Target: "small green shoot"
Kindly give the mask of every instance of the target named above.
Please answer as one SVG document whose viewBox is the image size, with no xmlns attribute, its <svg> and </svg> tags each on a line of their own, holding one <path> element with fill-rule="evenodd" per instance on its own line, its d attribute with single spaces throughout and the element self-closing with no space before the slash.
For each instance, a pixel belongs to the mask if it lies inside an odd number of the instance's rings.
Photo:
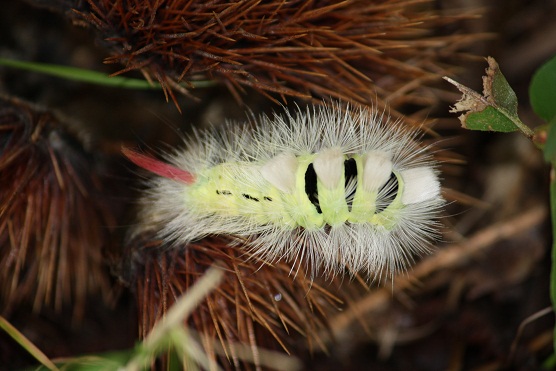
<svg viewBox="0 0 556 371">
<path fill-rule="evenodd" d="M 537 70 L 532 79 L 529 91 L 531 105 L 536 114 L 547 122 L 534 132 L 519 119 L 517 112 L 517 99 L 515 94 L 501 72 L 494 58 L 487 58 L 489 66 L 483 79 L 483 91 L 482 95 L 467 87 L 462 85 L 447 77 L 444 78 L 454 85 L 463 93 L 463 97 L 455 105 L 451 112 L 464 113 L 459 117 L 463 127 L 473 130 L 486 130 L 498 132 L 509 132 L 519 130 L 536 144 L 543 152 L 545 160 L 551 164 L 550 181 L 550 208 L 552 220 L 552 262 L 550 284 L 550 296 L 554 313 L 556 310 L 556 149 L 556 56 Z M 556 327 L 553 337 L 553 354 L 546 362 L 544 366 L 548 368 L 556 367 Z"/>
</svg>

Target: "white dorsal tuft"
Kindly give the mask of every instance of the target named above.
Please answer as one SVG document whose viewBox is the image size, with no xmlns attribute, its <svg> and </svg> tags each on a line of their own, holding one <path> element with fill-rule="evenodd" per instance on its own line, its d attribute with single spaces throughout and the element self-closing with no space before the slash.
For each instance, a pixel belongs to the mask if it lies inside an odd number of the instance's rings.
<svg viewBox="0 0 556 371">
<path fill-rule="evenodd" d="M 332 189 L 337 188 L 342 177 L 344 169 L 344 155 L 339 147 L 334 147 L 323 150 L 319 153 L 313 162 L 315 172 L 318 178 L 327 189 Z"/>
<path fill-rule="evenodd" d="M 295 155 L 290 152 L 283 152 L 271 159 L 260 168 L 260 171 L 263 178 L 280 190 L 287 193 L 291 193 L 295 190 L 296 182 L 296 173 L 298 165 L 298 161 Z"/>
<path fill-rule="evenodd" d="M 404 183 L 404 188 L 401 200 L 403 204 L 408 205 L 430 200 L 439 196 L 440 194 L 440 183 L 435 173 L 431 167 L 423 166 L 402 171 L 400 174 Z"/>
<path fill-rule="evenodd" d="M 389 179 L 392 173 L 392 168 L 393 166 L 389 154 L 379 151 L 371 151 L 364 156 L 363 161 L 363 189 L 368 192 L 376 192 L 383 186 L 384 186 Z"/>
</svg>

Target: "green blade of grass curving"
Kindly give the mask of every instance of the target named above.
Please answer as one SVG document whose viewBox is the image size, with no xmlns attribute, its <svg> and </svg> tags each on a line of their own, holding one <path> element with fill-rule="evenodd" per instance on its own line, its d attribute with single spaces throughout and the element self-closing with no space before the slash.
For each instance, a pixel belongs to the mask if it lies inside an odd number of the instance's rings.
<svg viewBox="0 0 556 371">
<path fill-rule="evenodd" d="M 31 355 L 39 362 L 43 365 L 50 370 L 59 370 L 53 362 L 39 349 L 30 341 L 19 331 L 7 321 L 4 317 L 0 316 L 0 328 L 4 330 L 7 334 L 19 344 Z"/>
<path fill-rule="evenodd" d="M 41 73 L 69 80 L 112 87 L 135 89 L 161 89 L 161 85 L 155 82 L 151 83 L 145 80 L 130 78 L 119 76 L 110 76 L 102 72 L 61 65 L 14 60 L 5 58 L 0 58 L 0 66 L 10 67 L 33 72 Z M 189 87 L 200 88 L 214 85 L 214 82 L 202 80 L 204 81 L 191 81 Z"/>
</svg>

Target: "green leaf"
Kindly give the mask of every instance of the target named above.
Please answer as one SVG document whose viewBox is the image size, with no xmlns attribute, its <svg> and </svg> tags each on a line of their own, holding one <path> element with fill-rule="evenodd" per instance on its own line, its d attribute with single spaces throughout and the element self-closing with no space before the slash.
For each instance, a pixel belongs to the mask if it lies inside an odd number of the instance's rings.
<svg viewBox="0 0 556 371">
<path fill-rule="evenodd" d="M 537 132 L 534 139 L 535 143 L 542 148 L 545 160 L 552 165 L 550 176 L 550 204 L 552 220 L 552 233 L 553 237 L 551 257 L 552 261 L 550 281 L 550 294 L 553 310 L 556 310 L 556 169 L 556 58 L 555 56 L 536 71 L 531 82 L 529 90 L 531 104 L 535 113 L 548 122 L 548 124 L 541 127 Z M 545 369 L 554 369 L 556 362 L 556 357 L 554 353 L 543 365 Z M 553 338 L 553 349 L 556 353 L 556 328 L 555 326 Z"/>
<path fill-rule="evenodd" d="M 550 162 L 548 163 L 556 164 L 556 115 L 547 126 L 546 129 L 546 139 L 543 150 L 545 161 Z"/>
<path fill-rule="evenodd" d="M 471 130 L 505 132 L 513 132 L 517 130 L 517 128 L 513 121 L 506 116 L 499 110 L 491 106 L 487 106 L 485 109 L 479 112 L 470 112 L 466 117 L 465 127 Z"/>
<path fill-rule="evenodd" d="M 528 127 L 522 123 L 518 116 L 518 104 L 517 97 L 502 73 L 496 61 L 492 58 L 488 56 L 487 61 L 489 65 L 483 78 L 483 91 L 482 95 L 471 89 L 447 77 L 443 77 L 459 89 L 463 93 L 462 98 L 456 103 L 450 112 L 463 113 L 459 118 L 463 127 L 472 130 L 503 132 L 511 132 L 519 130 L 529 137 L 533 137 L 533 131 Z"/>
<path fill-rule="evenodd" d="M 556 354 L 552 353 L 554 354 L 551 355 L 543 362 L 542 367 L 543 370 L 552 370 L 556 369 Z"/>
<path fill-rule="evenodd" d="M 483 94 L 492 105 L 505 110 L 515 118 L 518 118 L 518 101 L 515 93 L 500 70 L 500 69 L 497 63 L 492 57 L 487 58 L 489 66 L 486 71 L 487 75 L 483 77 Z"/>
<path fill-rule="evenodd" d="M 556 115 L 556 55 L 552 59 L 547 62 L 536 71 L 532 79 L 529 89 L 530 101 L 533 109 L 537 115 L 547 121 L 551 121 Z"/>
</svg>

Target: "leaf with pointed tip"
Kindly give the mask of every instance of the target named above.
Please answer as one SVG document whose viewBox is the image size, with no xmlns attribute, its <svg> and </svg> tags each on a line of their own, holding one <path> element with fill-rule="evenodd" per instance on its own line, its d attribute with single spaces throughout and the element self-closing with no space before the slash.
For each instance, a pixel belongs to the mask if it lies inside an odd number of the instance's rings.
<svg viewBox="0 0 556 371">
<path fill-rule="evenodd" d="M 500 70 L 499 66 L 493 57 L 488 57 L 487 60 L 489 66 L 486 70 L 486 74 L 483 78 L 483 94 L 486 98 L 488 102 L 495 106 L 502 108 L 513 117 L 518 118 L 518 101 L 515 93 Z"/>
<path fill-rule="evenodd" d="M 520 121 L 517 111 L 518 104 L 517 97 L 502 73 L 496 61 L 492 58 L 488 56 L 487 61 L 489 65 L 483 78 L 483 91 L 482 95 L 471 89 L 447 77 L 443 77 L 462 92 L 463 96 L 455 105 L 451 111 L 455 113 L 464 113 L 459 118 L 463 127 L 472 130 L 503 132 L 511 132 L 519 130 L 529 137 L 533 137 L 533 131 Z"/>
</svg>

